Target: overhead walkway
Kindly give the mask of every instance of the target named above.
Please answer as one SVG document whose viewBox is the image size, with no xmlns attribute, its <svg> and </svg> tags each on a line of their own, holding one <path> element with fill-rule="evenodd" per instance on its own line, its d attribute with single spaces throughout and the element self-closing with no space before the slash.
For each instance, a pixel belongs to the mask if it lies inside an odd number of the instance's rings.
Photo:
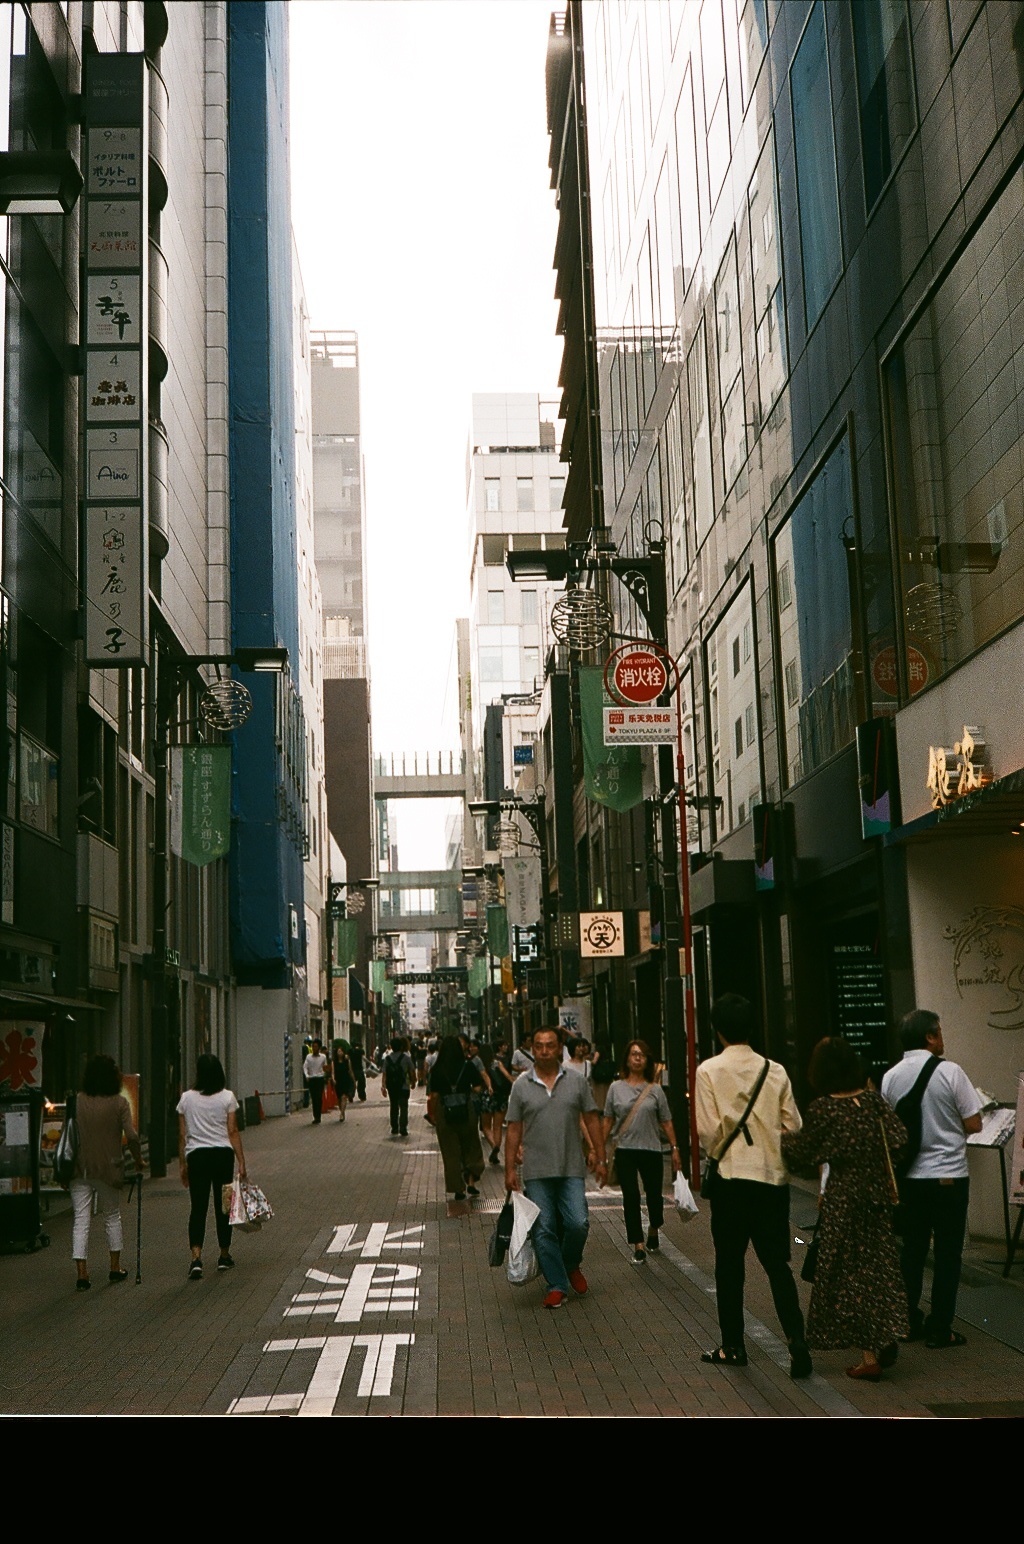
<svg viewBox="0 0 1024 1544">
<path fill-rule="evenodd" d="M 404 871 L 382 872 L 379 877 L 378 904 L 378 922 L 381 931 L 412 932 L 457 931 L 462 925 L 461 890 L 461 876 L 450 870 L 434 871 Z"/>
<path fill-rule="evenodd" d="M 375 799 L 456 797 L 465 799 L 468 795 L 466 758 L 463 753 L 451 751 L 396 753 L 386 757 L 376 756 L 373 763 L 373 790 Z"/>
</svg>

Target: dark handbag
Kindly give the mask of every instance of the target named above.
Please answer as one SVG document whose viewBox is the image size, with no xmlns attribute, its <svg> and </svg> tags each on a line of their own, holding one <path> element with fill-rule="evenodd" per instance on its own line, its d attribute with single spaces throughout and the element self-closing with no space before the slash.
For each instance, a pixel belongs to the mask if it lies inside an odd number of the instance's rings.
<svg viewBox="0 0 1024 1544">
<path fill-rule="evenodd" d="M 454 1084 L 450 1086 L 450 1092 L 439 1095 L 446 1123 L 450 1125 L 461 1125 L 467 1122 L 471 1103 L 471 1095 L 458 1091 L 466 1068 L 462 1067 Z"/>
<path fill-rule="evenodd" d="M 818 1258 L 819 1238 L 816 1230 L 814 1236 L 808 1245 L 800 1273 L 801 1279 L 806 1282 L 813 1283 L 815 1279 Z"/>
<path fill-rule="evenodd" d="M 514 1221 L 514 1210 L 511 1200 L 511 1192 L 506 1192 L 506 1199 L 490 1237 L 488 1248 L 488 1263 L 491 1268 L 498 1268 L 502 1266 L 511 1241 Z"/>
<path fill-rule="evenodd" d="M 80 1149 L 80 1137 L 76 1114 L 76 1096 L 70 1094 L 67 1101 L 64 1122 L 54 1157 L 54 1174 L 58 1184 L 65 1188 L 69 1186 L 75 1175 Z"/>
<path fill-rule="evenodd" d="M 741 1131 L 748 1145 L 753 1145 L 753 1140 L 750 1135 L 746 1124 L 762 1089 L 770 1069 L 770 1061 L 766 1058 L 752 1093 L 739 1121 L 720 1148 L 717 1154 L 707 1156 L 701 1174 L 700 1194 L 710 1200 L 721 1181 L 719 1170 L 721 1160 Z"/>
</svg>

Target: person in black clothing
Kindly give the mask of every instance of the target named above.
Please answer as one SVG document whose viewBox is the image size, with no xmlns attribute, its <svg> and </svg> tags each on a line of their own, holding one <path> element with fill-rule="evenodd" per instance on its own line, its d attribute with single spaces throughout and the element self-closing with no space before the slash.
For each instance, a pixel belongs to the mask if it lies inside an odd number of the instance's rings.
<svg viewBox="0 0 1024 1544">
<path fill-rule="evenodd" d="M 407 1042 L 403 1037 L 395 1037 L 391 1043 L 391 1052 L 384 1059 L 382 1065 L 381 1092 L 390 1099 L 391 1135 L 408 1136 L 408 1109 L 411 1084 L 415 1075 L 412 1059 L 408 1053 Z"/>
<path fill-rule="evenodd" d="M 366 1078 L 364 1054 L 362 1046 L 356 1045 L 351 1045 L 349 1053 L 349 1060 L 359 1102 L 366 1102 Z"/>
<path fill-rule="evenodd" d="M 430 1072 L 427 1087 L 428 1111 L 436 1130 L 444 1167 L 445 1187 L 458 1202 L 478 1195 L 477 1183 L 483 1170 L 483 1159 L 473 1095 L 485 1086 L 473 1059 L 466 1059 L 458 1037 L 448 1036 L 442 1042 L 437 1059 Z"/>
</svg>

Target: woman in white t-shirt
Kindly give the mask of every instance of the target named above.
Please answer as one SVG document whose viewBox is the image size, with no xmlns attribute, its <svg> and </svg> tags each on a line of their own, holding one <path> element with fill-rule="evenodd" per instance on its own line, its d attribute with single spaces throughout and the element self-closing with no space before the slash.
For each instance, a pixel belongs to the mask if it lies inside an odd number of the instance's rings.
<svg viewBox="0 0 1024 1544">
<path fill-rule="evenodd" d="M 223 1187 L 233 1181 L 234 1159 L 237 1154 L 240 1179 L 246 1178 L 246 1164 L 236 1117 L 239 1102 L 228 1088 L 222 1064 L 216 1056 L 205 1054 L 198 1058 L 195 1085 L 183 1093 L 177 1107 L 179 1122 L 179 1157 L 181 1182 L 190 1192 L 189 1240 L 192 1255 L 187 1278 L 198 1281 L 203 1275 L 202 1253 L 210 1196 L 212 1187 L 218 1240 L 220 1247 L 218 1271 L 230 1270 L 234 1264 L 230 1253 L 231 1227 L 222 1202 Z"/>
</svg>

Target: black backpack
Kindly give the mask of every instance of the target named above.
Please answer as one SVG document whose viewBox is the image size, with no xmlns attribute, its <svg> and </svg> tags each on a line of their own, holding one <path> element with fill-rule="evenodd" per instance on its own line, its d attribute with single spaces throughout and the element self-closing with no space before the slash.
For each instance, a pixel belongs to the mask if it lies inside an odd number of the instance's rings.
<svg viewBox="0 0 1024 1544">
<path fill-rule="evenodd" d="M 388 1094 L 396 1094 L 408 1088 L 407 1069 L 404 1062 L 405 1053 L 391 1053 L 385 1058 L 383 1066 L 385 1088 Z"/>
<path fill-rule="evenodd" d="M 897 1180 L 904 1179 L 920 1152 L 922 1140 L 922 1108 L 924 1093 L 931 1078 L 940 1063 L 940 1057 L 932 1056 L 924 1065 L 913 1086 L 895 1105 L 895 1113 L 906 1129 L 908 1140 L 893 1165 Z"/>
</svg>

